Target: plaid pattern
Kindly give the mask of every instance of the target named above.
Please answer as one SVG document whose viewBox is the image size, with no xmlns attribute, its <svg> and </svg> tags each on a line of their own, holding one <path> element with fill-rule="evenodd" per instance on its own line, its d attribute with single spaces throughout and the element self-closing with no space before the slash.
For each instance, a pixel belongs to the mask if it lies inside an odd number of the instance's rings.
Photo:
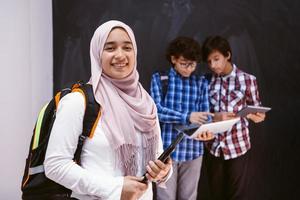
<svg viewBox="0 0 300 200">
<path fill-rule="evenodd" d="M 209 86 L 210 106 L 210 112 L 232 112 L 236 113 L 241 110 L 244 106 L 249 105 L 261 105 L 260 101 L 259 96 L 256 79 L 253 75 L 248 74 L 242 71 L 233 64 L 233 70 L 229 75 L 222 77 L 213 77 Z M 251 146 L 248 125 L 248 121 L 246 118 L 242 118 L 239 122 L 233 126 L 231 130 L 218 135 L 213 142 L 207 143 L 207 147 L 213 155 L 219 157 L 222 150 L 222 152 L 225 160 L 232 159 L 244 154 L 249 150 Z"/>
<path fill-rule="evenodd" d="M 152 75 L 151 86 L 151 95 L 157 106 L 159 119 L 161 123 L 163 145 L 166 149 L 176 137 L 178 133 L 173 127 L 179 124 L 189 124 L 189 117 L 191 112 L 198 111 L 209 111 L 208 92 L 208 81 L 203 77 L 193 75 L 188 78 L 185 78 L 178 74 L 172 67 L 169 72 L 168 87 L 164 100 L 162 97 L 162 87 L 159 73 L 155 73 Z M 186 161 L 195 159 L 202 155 L 203 155 L 203 143 L 186 137 L 177 145 L 177 147 L 171 156 L 174 161 Z"/>
</svg>

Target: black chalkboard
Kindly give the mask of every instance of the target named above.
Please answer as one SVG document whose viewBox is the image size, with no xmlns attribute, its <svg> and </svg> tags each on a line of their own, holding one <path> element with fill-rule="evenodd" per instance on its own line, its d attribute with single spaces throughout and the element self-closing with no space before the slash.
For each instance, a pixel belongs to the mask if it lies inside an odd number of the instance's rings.
<svg viewBox="0 0 300 200">
<path fill-rule="evenodd" d="M 97 26 L 110 19 L 117 19 L 123 21 L 132 27 L 136 36 L 138 47 L 138 68 L 141 81 L 145 88 L 149 91 L 150 74 L 157 70 L 166 70 L 169 66 L 164 55 L 166 45 L 175 37 L 181 35 L 190 36 L 196 39 L 201 43 L 207 35 L 220 34 L 229 39 L 233 52 L 233 61 L 242 69 L 257 76 L 262 101 L 264 105 L 272 107 L 272 111 L 268 113 L 266 121 L 259 125 L 251 124 L 251 134 L 252 148 L 250 152 L 249 178 L 251 177 L 247 193 L 250 199 L 298 199 L 299 193 L 298 187 L 299 167 L 295 164 L 300 162 L 299 150 L 300 142 L 299 131 L 300 91 L 299 85 L 300 63 L 300 11 L 300 1 L 294 0 L 253 0 L 249 1 L 235 0 L 220 1 L 214 0 L 154 0 L 150 1 L 132 0 L 119 1 L 115 0 L 63 0 L 53 0 L 54 56 L 54 92 L 68 84 L 77 80 L 88 81 L 90 74 L 89 43 L 93 33 Z M 198 199 L 210 199 L 209 190 L 206 183 L 205 166 L 203 166 Z M 200 65 L 198 72 L 202 73 L 208 70 L 205 65 Z"/>
</svg>

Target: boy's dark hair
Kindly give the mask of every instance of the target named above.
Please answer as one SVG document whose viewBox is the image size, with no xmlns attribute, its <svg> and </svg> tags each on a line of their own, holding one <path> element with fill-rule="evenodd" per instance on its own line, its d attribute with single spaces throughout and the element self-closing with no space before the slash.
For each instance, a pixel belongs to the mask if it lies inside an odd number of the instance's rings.
<svg viewBox="0 0 300 200">
<path fill-rule="evenodd" d="M 229 43 L 226 39 L 222 37 L 217 35 L 218 36 L 210 36 L 206 38 L 203 44 L 202 49 L 202 56 L 204 61 L 207 62 L 207 59 L 210 54 L 215 51 L 218 51 L 226 57 L 229 55 L 228 52 L 230 53 L 231 57 L 230 55 L 229 61 L 231 62 L 232 54 L 231 48 Z"/>
<path fill-rule="evenodd" d="M 201 61 L 201 49 L 200 45 L 197 41 L 192 38 L 188 37 L 180 36 L 171 41 L 166 51 L 166 57 L 169 62 L 172 63 L 171 60 L 171 56 L 175 56 L 173 57 L 178 58 L 181 56 L 188 60 L 195 61 L 198 63 Z"/>
</svg>

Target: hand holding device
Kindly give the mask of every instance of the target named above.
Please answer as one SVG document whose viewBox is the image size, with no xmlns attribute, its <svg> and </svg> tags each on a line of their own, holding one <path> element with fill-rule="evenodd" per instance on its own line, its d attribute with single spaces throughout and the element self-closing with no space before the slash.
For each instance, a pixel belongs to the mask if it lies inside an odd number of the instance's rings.
<svg viewBox="0 0 300 200">
<path fill-rule="evenodd" d="M 245 117 L 249 114 L 261 113 L 265 113 L 269 111 L 270 110 L 272 109 L 270 107 L 256 106 L 248 105 L 245 107 L 236 114 L 236 116 Z"/>
<path fill-rule="evenodd" d="M 181 131 L 177 136 L 175 140 L 170 144 L 158 158 L 158 160 L 163 161 L 161 162 L 166 163 L 168 158 L 170 155 L 175 149 L 177 144 L 183 139 L 184 135 L 183 131 L 182 133 Z M 143 177 L 143 178 L 142 182 L 146 183 L 148 180 L 146 176 L 146 172 Z"/>
</svg>

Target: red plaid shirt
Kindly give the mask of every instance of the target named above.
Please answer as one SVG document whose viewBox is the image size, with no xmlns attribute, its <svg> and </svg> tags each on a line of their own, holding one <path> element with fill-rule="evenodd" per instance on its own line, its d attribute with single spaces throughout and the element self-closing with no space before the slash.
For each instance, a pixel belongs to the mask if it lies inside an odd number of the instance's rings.
<svg viewBox="0 0 300 200">
<path fill-rule="evenodd" d="M 210 112 L 232 112 L 236 113 L 241 110 L 244 106 L 249 105 L 261 105 L 260 101 L 259 96 L 256 79 L 253 75 L 248 74 L 242 71 L 233 64 L 233 69 L 230 74 L 222 77 L 217 77 L 213 76 L 209 87 L 210 107 Z M 231 130 L 217 135 L 215 139 L 211 142 L 207 143 L 207 146 L 209 150 L 214 156 L 219 157 L 222 151 L 225 160 L 232 159 L 240 156 L 246 153 L 251 147 L 250 140 L 248 125 L 249 123 L 247 119 L 242 117 L 240 121 L 233 126 Z"/>
</svg>

